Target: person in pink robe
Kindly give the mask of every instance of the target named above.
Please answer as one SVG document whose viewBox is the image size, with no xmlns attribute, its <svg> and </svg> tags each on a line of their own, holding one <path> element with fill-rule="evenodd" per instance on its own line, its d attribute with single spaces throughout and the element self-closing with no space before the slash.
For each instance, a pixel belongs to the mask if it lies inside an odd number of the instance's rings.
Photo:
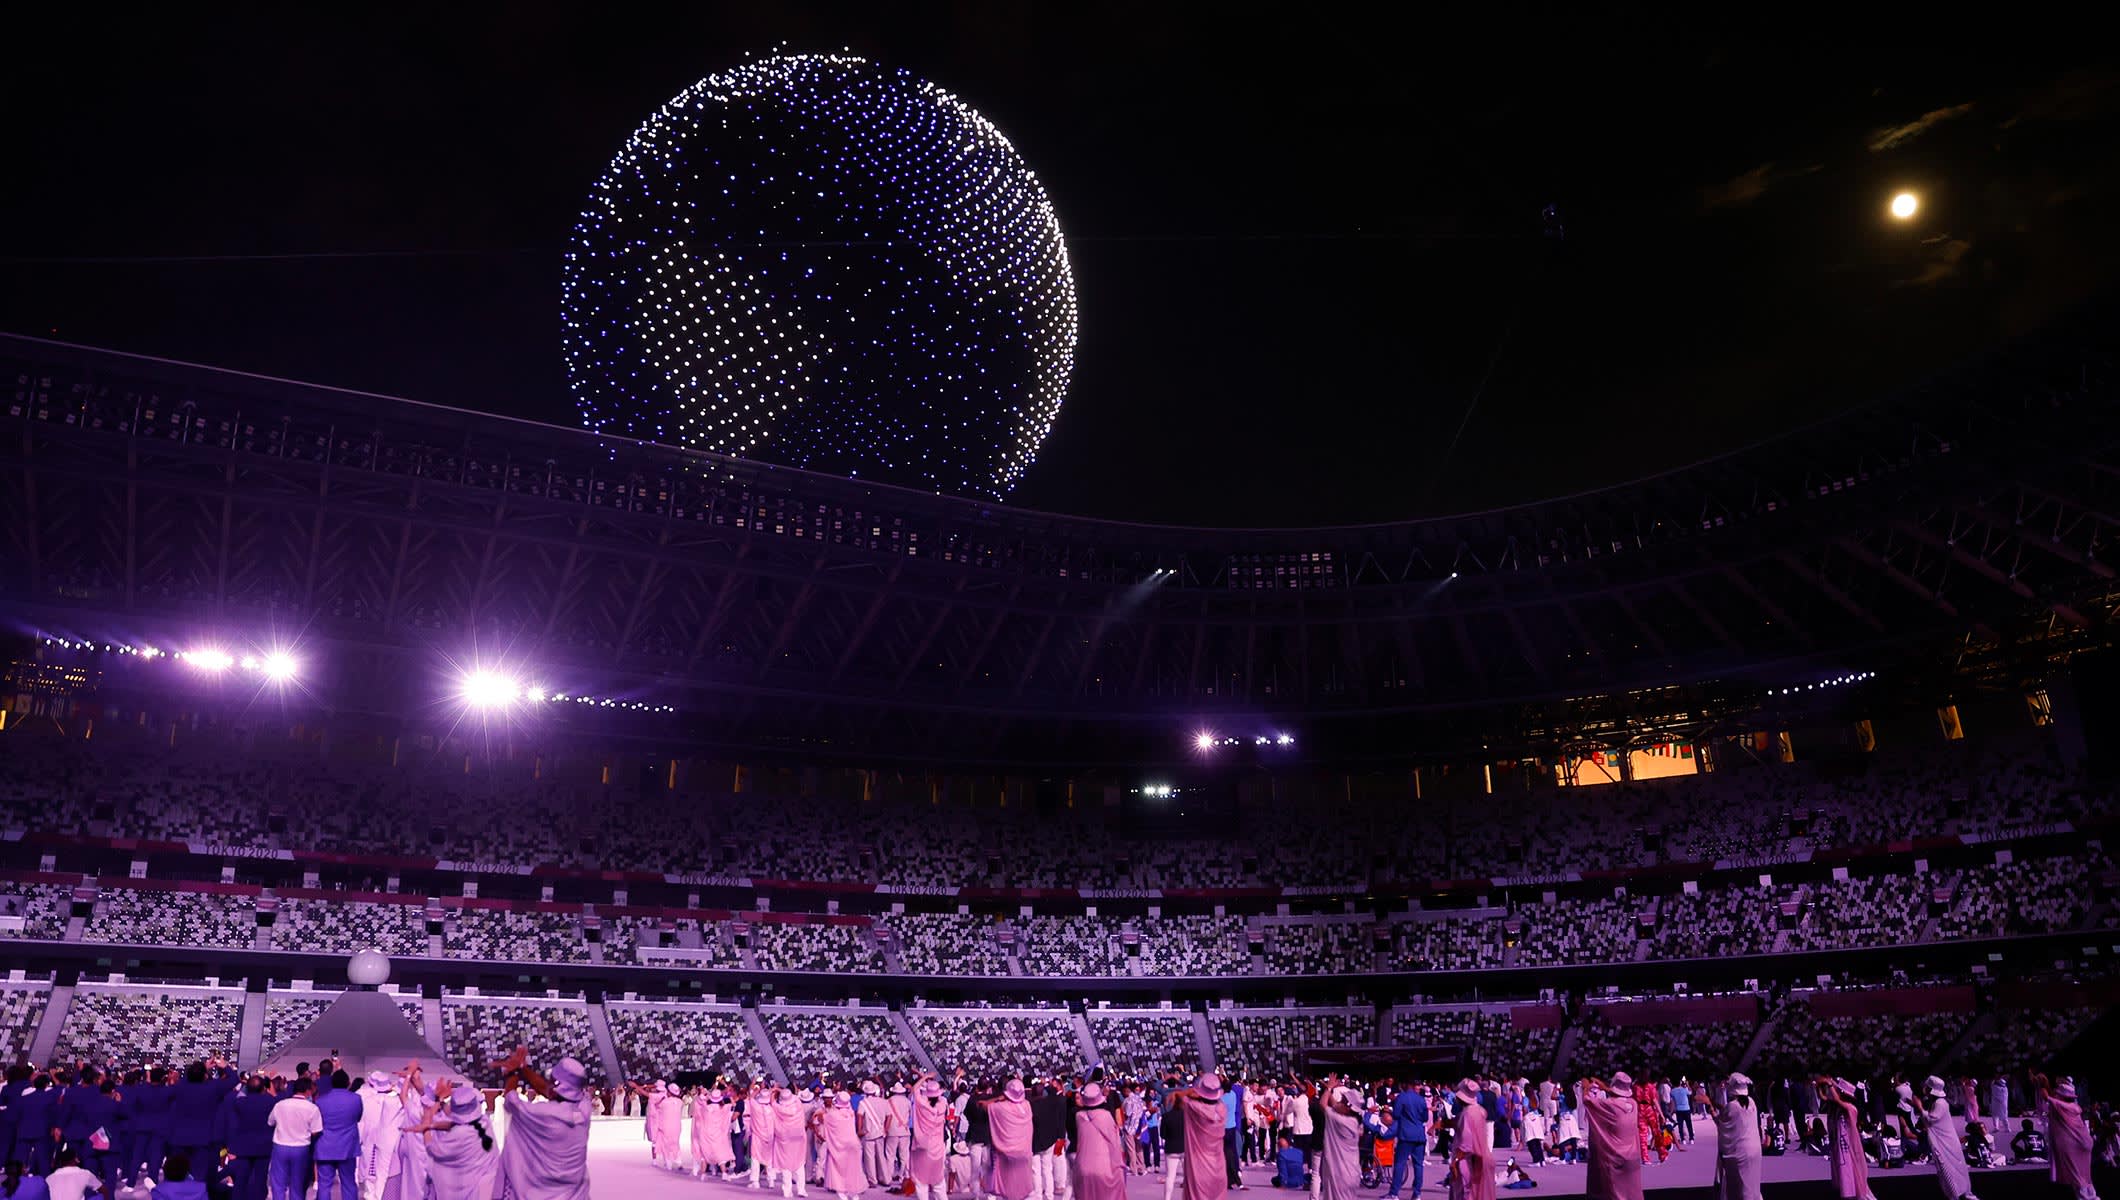
<svg viewBox="0 0 2120 1200">
<path fill-rule="evenodd" d="M 1005 1084 L 1002 1097 L 986 1101 L 990 1124 L 991 1162 L 988 1191 L 1002 1200 L 1027 1200 L 1032 1190 L 1032 1116 L 1021 1078 L 1012 1078 Z"/>
<path fill-rule="evenodd" d="M 1845 1080 L 1821 1075 L 1816 1082 L 1829 1133 L 1829 1165 L 1836 1196 L 1844 1200 L 1874 1200 L 1868 1181 L 1867 1165 L 1862 1142 L 1859 1114 L 1854 1102 L 1856 1095 L 1855 1087 Z"/>
<path fill-rule="evenodd" d="M 917 1084 L 911 1108 L 909 1161 L 908 1172 L 913 1182 L 918 1200 L 947 1200 L 948 1121 L 955 1112 L 948 1103 L 938 1080 L 929 1074 Z"/>
<path fill-rule="evenodd" d="M 774 1129 L 770 1166 L 784 1196 L 808 1196 L 806 1173 L 808 1146 L 808 1133 L 801 1100 L 796 1093 L 776 1085 L 770 1108 L 770 1120 Z"/>
<path fill-rule="evenodd" d="M 1126 1171 L 1123 1138 L 1113 1112 L 1107 1105 L 1107 1095 L 1100 1083 L 1090 1082 L 1077 1094 L 1074 1114 L 1075 1146 L 1074 1200 L 1126 1200 Z"/>
<path fill-rule="evenodd" d="M 2099 1200 L 2092 1180 L 2093 1138 L 2072 1080 L 2067 1078 L 2052 1084 L 2044 1074 L 2033 1074 L 2032 1086 L 2043 1094 L 2047 1107 L 2053 1181 L 2072 1190 L 2077 1200 Z"/>
<path fill-rule="evenodd" d="M 1486 1111 L 1479 1102 L 1479 1084 L 1468 1077 L 1455 1089 L 1458 1102 L 1448 1186 L 1449 1200 L 1495 1200 L 1496 1186 L 1493 1145 Z"/>
<path fill-rule="evenodd" d="M 1206 1072 L 1199 1076 L 1191 1088 L 1171 1091 L 1166 1098 L 1166 1122 L 1175 1119 L 1184 1121 L 1185 1156 L 1182 1171 L 1182 1194 L 1185 1200 L 1223 1200 L 1228 1190 L 1227 1165 L 1224 1150 L 1224 1109 L 1221 1102 L 1222 1086 L 1218 1073 Z"/>
<path fill-rule="evenodd" d="M 734 1165 L 735 1156 L 732 1136 L 733 1108 L 725 1091 L 718 1085 L 700 1095 L 693 1108 L 693 1147 L 702 1175 L 710 1173 L 718 1177 L 726 1176 Z"/>
<path fill-rule="evenodd" d="M 487 1186 L 497 1163 L 495 1141 L 480 1091 L 469 1084 L 444 1079 L 437 1088 L 440 1102 L 432 1114 L 424 1117 L 411 1136 L 416 1139 L 425 1138 L 429 1147 L 428 1178 L 432 1200 L 475 1200 Z M 417 1200 L 428 1200 L 429 1192 L 423 1189 Z"/>
<path fill-rule="evenodd" d="M 586 1092 L 587 1068 L 571 1055 L 555 1064 L 549 1079 L 527 1064 L 527 1049 L 519 1046 L 512 1057 L 494 1065 L 503 1072 L 503 1110 L 508 1118 L 492 1194 L 494 1200 L 588 1200 L 590 1189 L 587 1152 L 593 1103 Z M 527 1087 L 539 1100 L 526 1100 L 517 1089 Z"/>
<path fill-rule="evenodd" d="M 654 1156 L 663 1167 L 672 1170 L 682 1170 L 684 1105 L 680 1089 L 674 1082 L 662 1082 L 657 1084 L 649 1099 L 649 1124 Z"/>
<path fill-rule="evenodd" d="M 770 1164 L 772 1157 L 776 1130 L 771 1107 L 771 1097 L 762 1082 L 754 1081 L 746 1098 L 743 1120 L 749 1139 L 748 1153 L 750 1162 L 748 1187 L 755 1189 L 760 1188 L 762 1175 L 767 1183 L 772 1181 Z"/>
<path fill-rule="evenodd" d="M 867 1184 L 861 1161 L 862 1149 L 851 1096 L 845 1091 L 827 1091 L 815 1118 L 820 1145 L 823 1186 L 841 1200 L 848 1200 L 866 1190 Z"/>
<path fill-rule="evenodd" d="M 1580 1081 L 1577 1090 L 1581 1121 L 1591 1155 L 1585 1194 L 1592 1200 L 1643 1200 L 1641 1145 L 1641 1119 L 1634 1093 L 1634 1083 L 1625 1072 L 1615 1072 L 1609 1083 L 1593 1078 Z"/>
<path fill-rule="evenodd" d="M 1319 1132 L 1321 1144 L 1317 1159 L 1317 1187 L 1321 1200 L 1357 1200 L 1361 1172 L 1360 1147 L 1364 1111 L 1358 1106 L 1362 1100 L 1354 1088 L 1339 1086 L 1333 1078 L 1323 1100 L 1324 1126 Z M 1490 1189 L 1487 1200 L 1491 1200 L 1491 1170 L 1489 1170 Z"/>
</svg>

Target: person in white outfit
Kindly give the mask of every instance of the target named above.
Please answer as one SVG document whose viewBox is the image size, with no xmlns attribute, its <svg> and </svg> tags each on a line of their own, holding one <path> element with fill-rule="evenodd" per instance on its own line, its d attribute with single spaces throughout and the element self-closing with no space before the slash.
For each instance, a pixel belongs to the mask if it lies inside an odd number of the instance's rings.
<svg viewBox="0 0 2120 1200">
<path fill-rule="evenodd" d="M 400 1097 L 398 1078 L 379 1069 L 368 1074 L 367 1085 L 361 1092 L 362 1113 L 358 1123 L 360 1155 L 356 1169 L 357 1180 L 365 1200 L 381 1200 L 390 1181 L 401 1169 L 397 1143 L 403 1126 L 404 1106 Z M 406 1077 L 416 1089 L 418 1064 L 407 1063 Z"/>
</svg>

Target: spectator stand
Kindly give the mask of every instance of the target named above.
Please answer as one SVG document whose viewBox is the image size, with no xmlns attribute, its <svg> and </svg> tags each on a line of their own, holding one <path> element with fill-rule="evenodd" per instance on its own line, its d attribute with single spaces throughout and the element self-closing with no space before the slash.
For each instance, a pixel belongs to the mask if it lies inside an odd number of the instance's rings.
<svg viewBox="0 0 2120 1200">
<path fill-rule="evenodd" d="M 478 995 L 468 990 L 461 994 L 445 994 L 442 1001 L 443 1051 L 481 1087 L 497 1086 L 501 1078 L 490 1064 L 508 1056 L 519 1045 L 535 1047 L 550 1059 L 572 1054 L 588 1067 L 592 1082 L 602 1084 L 608 1073 L 592 1023 L 592 1006 L 578 996 L 507 997 Z"/>
<path fill-rule="evenodd" d="M 1585 1004 L 1580 1015 L 1569 1069 L 1578 1074 L 1586 1071 L 1603 1076 L 1621 1068 L 1641 1076 L 1650 1073 L 1673 1078 L 1720 1078 L 1735 1068 L 1759 1027 L 1759 998 L 1752 993 L 1711 996 L 1692 996 Z"/>
<path fill-rule="evenodd" d="M 83 929 L 83 940 L 142 945 L 185 945 L 248 950 L 257 944 L 256 888 L 243 885 L 113 878 L 100 878 L 92 912 Z"/>
<path fill-rule="evenodd" d="M 901 1072 L 918 1073 L 918 1058 L 900 1035 L 887 1009 L 841 1006 L 778 1004 L 761 1005 L 758 1012 L 789 1080 L 805 1084 L 815 1080 L 843 1080 L 849 1077 L 892 1076 Z"/>
<path fill-rule="evenodd" d="M 1184 1008 L 1129 1008 L 1100 1006 L 1086 1012 L 1087 1025 L 1102 1062 L 1114 1072 L 1149 1077 L 1176 1066 L 1190 1075 L 1201 1067 L 1201 1052 L 1192 1013 Z"/>
<path fill-rule="evenodd" d="M 1023 1009 L 915 1007 L 905 1012 L 908 1023 L 939 1073 L 947 1075 L 960 1066 L 974 1080 L 999 1081 L 1016 1072 L 1038 1073 L 1087 1067 L 1070 1015 L 1064 1007 Z"/>
<path fill-rule="evenodd" d="M 1237 1077 L 1286 1076 L 1304 1071 L 1307 1054 L 1313 1050 L 1377 1045 L 1379 1029 L 1378 1013 L 1367 1007 L 1225 1008 L 1210 1011 L 1209 1020 L 1218 1070 Z"/>
<path fill-rule="evenodd" d="M 59 940 L 65 937 L 70 918 L 74 892 L 80 877 L 39 872 L 6 872 L 0 875 L 0 938 Z"/>
<path fill-rule="evenodd" d="M 240 988 L 132 983 L 117 976 L 104 981 L 80 980 L 65 1008 L 56 1045 L 51 1054 L 52 1061 L 114 1058 L 122 1065 L 187 1062 L 218 1056 L 234 1061 L 238 1059 L 244 1010 L 244 993 Z"/>
<path fill-rule="evenodd" d="M 738 1005 L 710 1001 L 628 999 L 607 1001 L 603 1007 L 625 1080 L 645 1083 L 687 1072 L 726 1074 L 743 1081 L 767 1077 L 767 1065 Z"/>
<path fill-rule="evenodd" d="M 44 982 L 0 982 L 0 1063 L 11 1064 L 30 1060 L 31 1049 L 46 1013 L 51 996 L 51 987 Z"/>
</svg>

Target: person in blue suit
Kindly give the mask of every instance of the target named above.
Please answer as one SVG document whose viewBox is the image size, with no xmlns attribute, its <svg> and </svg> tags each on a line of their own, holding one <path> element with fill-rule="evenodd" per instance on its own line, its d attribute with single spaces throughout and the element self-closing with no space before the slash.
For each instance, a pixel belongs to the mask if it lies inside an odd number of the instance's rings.
<svg viewBox="0 0 2120 1200">
<path fill-rule="evenodd" d="M 26 1065 L 19 1064 L 8 1068 L 5 1085 L 0 1087 L 0 1163 L 11 1161 L 19 1124 L 19 1112 L 13 1107 L 21 1095 L 31 1090 L 32 1070 Z"/>
<path fill-rule="evenodd" d="M 273 1142 L 269 1117 L 277 1100 L 263 1075 L 254 1075 L 245 1080 L 243 1090 L 225 1101 L 216 1139 L 233 1157 L 227 1172 L 233 1181 L 232 1200 L 265 1200 Z"/>
<path fill-rule="evenodd" d="M 360 1156 L 359 1123 L 364 1109 L 360 1098 L 350 1087 L 350 1078 L 344 1070 L 337 1070 L 330 1076 L 331 1088 L 319 1093 L 315 1101 L 322 1118 L 323 1130 L 314 1150 L 317 1173 L 317 1200 L 334 1200 L 333 1180 L 338 1179 L 342 1200 L 358 1200 L 355 1165 Z"/>
<path fill-rule="evenodd" d="M 39 1073 L 31 1077 L 30 1086 L 10 1107 L 16 1119 L 15 1141 L 8 1159 L 23 1161 L 32 1175 L 45 1175 L 51 1170 L 57 1145 L 52 1132 L 57 1123 L 56 1105 L 59 1094 L 48 1075 Z"/>
<path fill-rule="evenodd" d="M 174 1095 L 167 1068 L 156 1067 L 146 1072 L 142 1078 L 124 1089 L 121 1105 L 126 1117 L 127 1145 L 123 1165 L 132 1185 L 137 1188 L 145 1178 L 161 1179 L 162 1166 L 167 1148 Z"/>
<path fill-rule="evenodd" d="M 113 1132 L 118 1126 L 118 1093 L 95 1067 L 83 1067 L 79 1080 L 62 1093 L 58 1105 L 57 1118 L 64 1147 L 78 1156 L 81 1167 L 103 1180 L 104 1194 L 115 1195 L 120 1166 L 119 1158 L 112 1148 L 116 1143 Z"/>
<path fill-rule="evenodd" d="M 219 1076 L 222 1064 L 216 1059 L 209 1062 L 195 1062 L 186 1069 L 184 1078 L 174 1086 L 169 1106 L 167 1145 L 170 1152 L 183 1152 L 192 1164 L 215 1162 L 213 1128 L 222 1102 L 232 1089 L 229 1081 Z"/>
<path fill-rule="evenodd" d="M 1383 1200 L 1397 1200 L 1410 1170 L 1413 1181 L 1412 1197 L 1418 1198 L 1423 1187 L 1429 1113 L 1427 1101 L 1417 1086 L 1408 1086 L 1399 1092 L 1392 1105 L 1396 1146 L 1390 1186 Z"/>
</svg>

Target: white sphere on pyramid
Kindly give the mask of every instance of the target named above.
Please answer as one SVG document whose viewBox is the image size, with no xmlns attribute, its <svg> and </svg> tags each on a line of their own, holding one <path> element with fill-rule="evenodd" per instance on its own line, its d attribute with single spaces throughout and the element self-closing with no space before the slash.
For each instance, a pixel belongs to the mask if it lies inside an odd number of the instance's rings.
<svg viewBox="0 0 2120 1200">
<path fill-rule="evenodd" d="M 375 949 L 364 949 L 353 954 L 348 961 L 347 970 L 349 981 L 356 986 L 376 987 L 386 982 L 390 978 L 391 967 L 389 957 Z"/>
</svg>

